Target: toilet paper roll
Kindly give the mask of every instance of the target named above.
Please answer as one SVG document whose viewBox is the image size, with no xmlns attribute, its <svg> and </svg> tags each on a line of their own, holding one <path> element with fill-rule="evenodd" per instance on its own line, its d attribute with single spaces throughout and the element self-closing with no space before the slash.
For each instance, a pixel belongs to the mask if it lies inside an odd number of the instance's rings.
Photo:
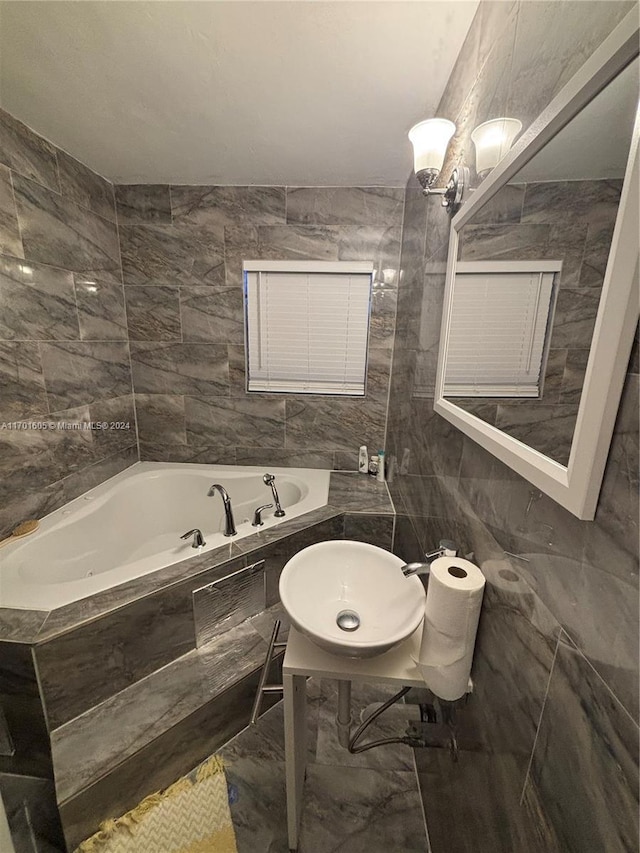
<svg viewBox="0 0 640 853">
<path fill-rule="evenodd" d="M 455 557 L 442 557 L 435 560 L 431 566 L 425 609 L 425 617 L 421 644 L 417 663 L 426 684 L 436 695 L 445 700 L 456 700 L 466 693 L 472 662 L 476 635 L 485 584 L 485 577 L 476 565 L 467 560 Z"/>
</svg>

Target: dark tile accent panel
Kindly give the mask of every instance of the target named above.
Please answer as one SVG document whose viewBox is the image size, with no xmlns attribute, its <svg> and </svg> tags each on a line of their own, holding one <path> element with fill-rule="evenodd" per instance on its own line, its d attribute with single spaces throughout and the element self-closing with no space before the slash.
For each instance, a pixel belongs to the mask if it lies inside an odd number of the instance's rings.
<svg viewBox="0 0 640 853">
<path fill-rule="evenodd" d="M 225 346 L 205 343 L 191 343 L 187 344 L 148 342 L 131 342 L 131 359 L 134 391 L 142 393 L 155 394 L 185 394 L 189 395 L 228 394 L 228 367 L 227 350 Z"/>
<path fill-rule="evenodd" d="M 82 206 L 111 221 L 115 221 L 116 216 L 113 185 L 62 150 L 58 150 L 57 155 L 60 185 L 60 190 L 62 194 Z"/>
<path fill-rule="evenodd" d="M 403 189 L 386 187 L 288 187 L 286 192 L 287 208 L 287 224 L 316 225 L 360 225 L 363 221 L 373 226 L 386 226 L 401 219 L 404 202 Z"/>
<path fill-rule="evenodd" d="M 344 521 L 344 538 L 367 543 L 391 551 L 393 542 L 394 517 L 387 515 L 377 515 L 346 513 Z"/>
<path fill-rule="evenodd" d="M 47 726 L 39 694 L 37 678 L 32 656 L 31 647 L 22 643 L 0 642 L 0 702 L 15 751 L 13 755 L 0 755 L 0 773 L 16 773 L 51 778 L 53 774 Z"/>
<path fill-rule="evenodd" d="M 331 473 L 329 496 L 329 503 L 342 509 L 360 513 L 393 513 L 393 506 L 390 500 L 386 484 L 377 482 L 375 477 L 358 473 L 336 472 Z"/>
<path fill-rule="evenodd" d="M 2 392 L 0 399 L 0 416 L 3 421 L 11 421 L 45 414 L 48 410 L 43 371 L 38 343 L 32 342 L 0 342 L 0 373 Z"/>
<path fill-rule="evenodd" d="M 119 260 L 118 239 L 115 225 L 56 193 L 50 191 L 33 182 L 15 175 L 13 181 L 21 234 L 26 258 L 77 272 L 100 274 L 106 280 L 119 281 Z"/>
<path fill-rule="evenodd" d="M 78 340 L 79 329 L 72 272 L 0 256 L 0 302 L 4 306 L 0 320 L 0 340 Z"/>
<path fill-rule="evenodd" d="M 40 348 L 48 401 L 51 411 L 60 410 L 106 398 L 123 396 L 131 392 L 131 381 L 128 348 L 125 342 L 60 342 L 56 343 L 43 343 Z"/>
<path fill-rule="evenodd" d="M 76 273 L 74 274 L 75 292 L 80 330 L 80 336 L 82 340 L 128 340 L 123 285 L 109 282 L 104 282 L 95 277 L 91 277 Z"/>
<path fill-rule="evenodd" d="M 587 850 L 626 851 L 638 849 L 638 727 L 584 658 L 564 636 L 559 645 L 530 771 L 529 785 L 536 787 L 541 805 L 560 842 L 560 849 L 569 853 L 582 853 Z"/>
<path fill-rule="evenodd" d="M 0 109 L 0 162 L 19 174 L 54 190 L 59 190 L 56 150 L 53 145 L 37 135 L 32 130 L 5 111 Z"/>
<path fill-rule="evenodd" d="M 180 315 L 179 288 L 160 286 L 146 287 L 130 286 L 125 289 L 126 311 L 129 341 L 180 341 L 182 336 L 182 331 Z"/>
<path fill-rule="evenodd" d="M 110 817 L 119 816 L 132 808 L 146 796 L 173 783 L 179 777 L 208 756 L 239 731 L 247 725 L 259 675 L 258 670 L 212 700 L 126 761 L 122 762 L 113 772 L 65 803 L 61 804 L 60 811 L 68 846 L 72 849 L 96 831 L 100 822 Z M 270 703 L 265 702 L 265 711 Z"/>
<path fill-rule="evenodd" d="M 117 214 L 119 222 L 130 220 L 150 223 L 153 222 L 158 223 L 171 224 L 171 202 L 170 189 L 168 185 L 118 185 L 114 187 L 117 210 Z"/>
<path fill-rule="evenodd" d="M 214 288 L 206 287 L 180 287 L 180 310 L 183 340 L 190 341 L 244 345 L 244 335 L 243 291 L 238 287 L 218 287 Z"/>
<path fill-rule="evenodd" d="M 285 441 L 285 401 L 278 399 L 250 398 L 245 399 L 207 396 L 203 397 L 190 397 L 185 397 L 185 408 L 187 440 L 192 446 L 207 445 L 222 446 L 239 444 L 246 446 L 283 448 Z"/>
<path fill-rule="evenodd" d="M 16 210 L 10 173 L 7 168 L 0 166 L 0 252 L 20 258 L 24 257 Z"/>
<path fill-rule="evenodd" d="M 207 230 L 218 230 L 229 225 L 253 226 L 258 225 L 276 225 L 285 223 L 285 187 L 261 186 L 171 186 L 171 201 L 174 220 L 185 222 L 193 226 Z"/>
<path fill-rule="evenodd" d="M 177 444 L 182 445 L 186 444 L 186 438 L 184 398 L 180 396 L 157 394 L 136 394 L 136 409 L 138 428 L 138 435 L 140 442 L 148 444 L 173 445 Z"/>
</svg>

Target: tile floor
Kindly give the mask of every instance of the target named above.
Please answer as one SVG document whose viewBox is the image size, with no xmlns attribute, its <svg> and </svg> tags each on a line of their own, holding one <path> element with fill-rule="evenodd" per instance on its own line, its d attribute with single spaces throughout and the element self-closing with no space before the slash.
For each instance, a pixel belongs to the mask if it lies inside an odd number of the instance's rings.
<svg viewBox="0 0 640 853">
<path fill-rule="evenodd" d="M 300 838 L 299 853 L 430 853 L 412 748 L 400 744 L 381 747 L 354 756 L 338 745 L 335 730 L 337 694 L 335 682 L 311 680 L 308 684 L 308 760 Z M 237 801 L 232 803 L 231 811 L 237 837 L 238 853 L 288 853 L 285 794 L 283 706 L 279 703 L 260 719 L 257 725 L 244 730 L 219 751 L 225 761 L 228 782 L 237 788 Z M 371 703 L 384 700 L 391 692 L 383 685 L 353 685 L 354 716 Z M 395 712 L 392 718 L 377 720 L 367 732 L 366 740 L 402 733 L 405 727 Z"/>
</svg>

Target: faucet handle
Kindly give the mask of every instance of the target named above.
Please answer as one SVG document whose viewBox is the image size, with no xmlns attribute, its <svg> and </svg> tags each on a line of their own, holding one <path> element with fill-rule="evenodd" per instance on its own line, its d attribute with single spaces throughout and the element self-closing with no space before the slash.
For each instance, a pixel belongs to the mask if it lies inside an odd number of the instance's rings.
<svg viewBox="0 0 640 853">
<path fill-rule="evenodd" d="M 254 518 L 252 524 L 252 526 L 256 527 L 263 526 L 264 522 L 262 521 L 261 514 L 264 510 L 274 507 L 272 503 L 264 505 L 257 508 L 254 513 Z"/>
<path fill-rule="evenodd" d="M 180 536 L 181 540 L 185 540 L 192 536 L 193 536 L 192 548 L 198 548 L 207 545 L 200 530 L 196 528 L 191 530 Z"/>
</svg>

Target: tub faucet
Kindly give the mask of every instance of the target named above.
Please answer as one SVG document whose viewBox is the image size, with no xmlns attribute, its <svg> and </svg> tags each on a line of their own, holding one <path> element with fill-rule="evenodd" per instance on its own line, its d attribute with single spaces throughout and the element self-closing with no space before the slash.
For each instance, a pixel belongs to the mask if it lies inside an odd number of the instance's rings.
<svg viewBox="0 0 640 853">
<path fill-rule="evenodd" d="M 280 504 L 278 495 L 275 484 L 275 476 L 271 474 L 267 473 L 263 477 L 264 483 L 271 488 L 276 509 L 274 516 L 277 517 L 281 517 L 285 516 L 285 512 L 282 508 Z"/>
<path fill-rule="evenodd" d="M 192 548 L 198 548 L 207 545 L 200 530 L 198 529 L 193 529 L 183 534 L 180 538 L 183 540 L 185 540 L 192 536 L 193 538 L 192 544 Z"/>
<path fill-rule="evenodd" d="M 235 536 L 237 533 L 235 526 L 231 503 L 229 496 L 225 488 L 219 484 L 213 484 L 210 488 L 207 494 L 209 497 L 214 496 L 216 492 L 219 492 L 223 500 L 225 516 L 225 526 L 224 535 L 228 537 L 231 536 Z"/>
<path fill-rule="evenodd" d="M 429 575 L 431 564 L 436 558 L 444 556 L 455 556 L 457 552 L 457 548 L 454 542 L 450 540 L 440 540 L 439 547 L 432 552 L 426 553 L 424 562 L 411 562 L 402 566 L 401 571 L 406 578 L 413 575 Z"/>
</svg>

